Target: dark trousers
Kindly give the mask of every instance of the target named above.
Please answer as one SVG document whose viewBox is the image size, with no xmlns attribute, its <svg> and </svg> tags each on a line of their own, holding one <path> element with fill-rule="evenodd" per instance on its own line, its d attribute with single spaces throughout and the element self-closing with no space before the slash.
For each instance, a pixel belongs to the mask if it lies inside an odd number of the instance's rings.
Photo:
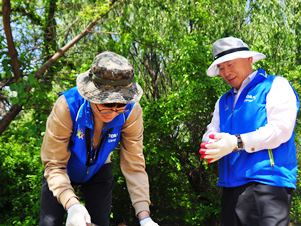
<svg viewBox="0 0 301 226">
<path fill-rule="evenodd" d="M 289 214 L 291 203 L 291 199 L 292 189 L 281 187 L 271 186 L 258 183 L 249 183 L 249 184 L 233 188 L 223 188 L 222 201 L 222 226 L 289 226 Z"/>
<path fill-rule="evenodd" d="M 99 171 L 98 173 L 91 178 L 88 182 L 81 184 L 73 184 L 74 187 L 80 191 L 81 201 L 85 202 L 85 206 L 90 214 L 92 223 L 103 226 L 109 226 L 109 217 L 111 209 L 112 199 L 113 177 L 111 164 L 105 164 Z M 48 185 L 44 178 L 42 186 L 41 199 L 40 219 L 39 226 L 60 226 L 65 225 L 65 217 L 66 211 L 53 195 L 53 193 L 49 190 Z"/>
</svg>

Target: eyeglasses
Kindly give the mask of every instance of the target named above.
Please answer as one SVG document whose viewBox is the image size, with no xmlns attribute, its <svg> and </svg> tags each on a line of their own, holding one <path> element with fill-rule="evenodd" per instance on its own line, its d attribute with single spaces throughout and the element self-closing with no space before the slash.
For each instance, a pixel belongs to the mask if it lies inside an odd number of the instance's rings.
<svg viewBox="0 0 301 226">
<path fill-rule="evenodd" d="M 104 104 L 100 104 L 103 106 L 107 108 L 122 108 L 126 106 L 126 104 L 120 103 L 108 103 Z"/>
<path fill-rule="evenodd" d="M 99 105 L 97 104 L 95 104 L 97 109 L 100 112 L 98 113 L 105 114 L 110 114 L 115 113 L 119 114 L 129 111 L 125 109 L 126 104 L 118 103 L 109 103 L 107 104 L 100 104 L 106 109 L 99 109 Z"/>
</svg>

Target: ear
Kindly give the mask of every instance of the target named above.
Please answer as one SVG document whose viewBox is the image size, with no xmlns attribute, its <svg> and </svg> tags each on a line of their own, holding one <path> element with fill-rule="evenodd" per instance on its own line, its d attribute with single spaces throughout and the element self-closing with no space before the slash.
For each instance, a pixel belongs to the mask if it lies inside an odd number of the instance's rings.
<svg viewBox="0 0 301 226">
<path fill-rule="evenodd" d="M 253 63 L 253 57 L 248 57 L 250 58 L 247 58 L 249 62 L 249 63 Z"/>
</svg>

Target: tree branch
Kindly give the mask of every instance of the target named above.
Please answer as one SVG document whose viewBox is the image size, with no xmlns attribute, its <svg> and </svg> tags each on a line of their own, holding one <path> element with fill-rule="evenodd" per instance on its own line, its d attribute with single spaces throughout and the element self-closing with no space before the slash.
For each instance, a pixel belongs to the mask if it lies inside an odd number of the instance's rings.
<svg viewBox="0 0 301 226">
<path fill-rule="evenodd" d="M 36 78 L 40 78 L 59 58 L 64 55 L 65 51 L 66 52 L 73 46 L 89 33 L 90 33 L 95 26 L 96 26 L 97 22 L 109 13 L 113 8 L 113 4 L 118 1 L 113 1 L 110 6 L 110 10 L 98 17 L 93 21 L 79 34 L 75 37 L 68 43 L 63 47 L 58 50 L 57 51 L 50 59 L 41 66 L 35 74 L 35 76 Z"/>
<path fill-rule="evenodd" d="M 78 23 L 76 22 L 80 19 L 78 18 L 77 18 L 67 27 L 65 35 L 63 41 L 64 39 L 63 43 L 65 43 L 68 38 L 70 31 L 71 33 L 72 26 L 76 23 Z"/>
<path fill-rule="evenodd" d="M 56 22 L 55 18 L 56 4 L 56 0 L 51 0 L 46 4 L 49 4 L 46 11 L 46 21 L 44 29 L 44 37 L 45 55 L 45 59 L 47 59 L 51 56 L 50 53 L 50 52 L 54 51 L 53 52 L 57 49 L 56 36 Z"/>
<path fill-rule="evenodd" d="M 92 29 L 96 26 L 97 22 L 105 16 L 114 8 L 113 4 L 117 2 L 117 0 L 111 2 L 109 10 L 105 13 L 101 15 L 93 21 L 78 35 L 63 47 L 60 49 L 46 62 L 36 71 L 35 76 L 37 79 L 41 77 L 58 59 L 74 45 L 78 42 L 85 36 L 92 31 Z M 4 132 L 11 122 L 18 114 L 22 109 L 22 106 L 18 105 L 13 105 L 10 110 L 0 121 L 0 135 Z M 3 0 L 3 12 L 7 9 L 9 14 L 10 12 L 10 1 L 8 0 Z M 10 20 L 8 20 L 7 22 L 6 20 L 6 26 L 7 24 L 10 29 Z M 16 52 L 15 54 L 12 54 L 12 56 L 17 56 Z M 4 12 L 3 17 L 5 17 L 5 13 Z M 19 76 L 21 74 L 20 70 L 19 72 Z M 29 93 L 30 89 L 30 87 L 28 91 Z M 16 59 L 18 58 L 13 58 Z"/>
<path fill-rule="evenodd" d="M 3 118 L 0 122 L 0 134 L 2 134 L 9 125 L 19 113 L 22 109 L 22 106 L 18 105 L 13 105 L 10 109 L 9 111 Z"/>
<path fill-rule="evenodd" d="M 19 79 L 20 78 L 22 73 L 21 70 L 21 64 L 18 58 L 18 54 L 15 47 L 10 24 L 10 19 L 11 9 L 10 0 L 3 0 L 2 6 L 3 16 L 3 25 L 6 38 L 7 39 L 8 53 L 11 59 L 12 69 L 14 75 L 14 79 L 15 81 Z"/>
</svg>

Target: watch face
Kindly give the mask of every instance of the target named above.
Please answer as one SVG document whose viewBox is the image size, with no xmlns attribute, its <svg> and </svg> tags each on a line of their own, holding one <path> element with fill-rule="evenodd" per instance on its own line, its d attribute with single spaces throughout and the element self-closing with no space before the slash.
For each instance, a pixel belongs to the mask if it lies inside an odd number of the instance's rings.
<svg viewBox="0 0 301 226">
<path fill-rule="evenodd" d="M 242 148 L 241 149 L 243 148 L 243 143 L 241 142 L 238 143 L 238 148 Z"/>
<path fill-rule="evenodd" d="M 237 145 L 239 149 L 242 149 L 243 147 L 243 143 L 240 135 L 236 135 L 237 139 Z"/>
</svg>

